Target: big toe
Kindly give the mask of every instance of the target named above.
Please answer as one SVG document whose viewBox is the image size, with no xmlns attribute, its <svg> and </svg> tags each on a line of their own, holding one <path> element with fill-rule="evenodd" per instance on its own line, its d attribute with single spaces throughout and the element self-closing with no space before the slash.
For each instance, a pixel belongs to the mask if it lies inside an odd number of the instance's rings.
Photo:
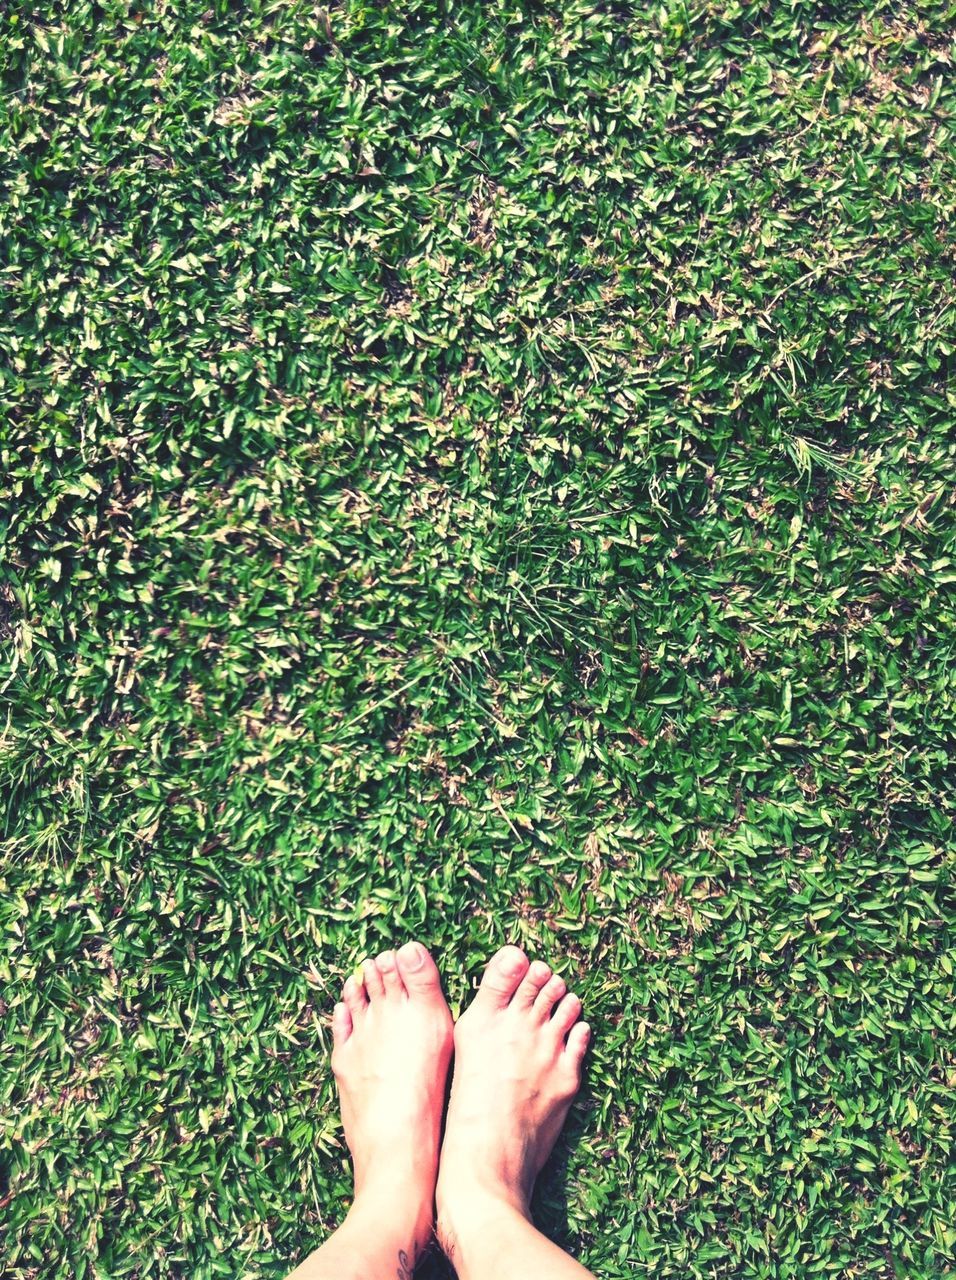
<svg viewBox="0 0 956 1280">
<path fill-rule="evenodd" d="M 420 942 L 412 941 L 403 945 L 397 952 L 397 963 L 409 997 L 415 999 L 433 999 L 441 996 L 441 985 L 439 973 L 434 961 L 428 951 Z"/>
<path fill-rule="evenodd" d="M 514 946 L 509 945 L 500 949 L 488 963 L 476 997 L 476 1003 L 481 1003 L 487 1007 L 502 1008 L 508 1004 L 529 967 L 529 961 L 522 951 Z"/>
</svg>

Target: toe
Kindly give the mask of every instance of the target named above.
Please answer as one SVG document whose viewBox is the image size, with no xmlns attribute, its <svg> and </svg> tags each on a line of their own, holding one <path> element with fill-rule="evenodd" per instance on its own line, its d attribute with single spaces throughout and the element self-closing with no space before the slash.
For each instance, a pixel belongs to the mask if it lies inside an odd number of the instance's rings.
<svg viewBox="0 0 956 1280">
<path fill-rule="evenodd" d="M 373 1002 L 383 998 L 385 993 L 383 978 L 374 960 L 368 959 L 362 963 L 362 975 L 364 984 L 369 1000 Z"/>
<path fill-rule="evenodd" d="M 431 999 L 441 995 L 441 985 L 438 970 L 433 959 L 427 950 L 420 942 L 412 941 L 405 944 L 397 953 L 397 962 L 406 990 L 411 998 Z"/>
<path fill-rule="evenodd" d="M 563 1039 L 580 1017 L 582 1010 L 581 1000 L 574 993 L 569 993 L 559 1002 L 551 1020 L 551 1025 L 559 1036 Z"/>
<path fill-rule="evenodd" d="M 476 998 L 476 1003 L 490 1009 L 506 1007 L 529 966 L 527 958 L 519 948 L 509 945 L 500 949 L 490 961 L 483 976 Z"/>
<path fill-rule="evenodd" d="M 534 1012 L 544 1020 L 550 1018 L 555 1004 L 565 996 L 567 989 L 564 979 L 555 973 L 539 992 L 534 1004 Z"/>
<path fill-rule="evenodd" d="M 539 993 L 552 977 L 551 969 L 547 964 L 539 960 L 535 960 L 530 965 L 514 994 L 513 1005 L 525 1008 L 531 1007 Z"/>
<path fill-rule="evenodd" d="M 585 1055 L 591 1036 L 590 1026 L 584 1022 L 576 1022 L 568 1034 L 565 1054 L 575 1066 L 579 1067 Z"/>
<path fill-rule="evenodd" d="M 382 978 L 385 994 L 393 996 L 404 995 L 405 990 L 402 978 L 397 965 L 396 955 L 394 951 L 387 951 L 376 958 L 376 966 Z"/>
<path fill-rule="evenodd" d="M 348 1006 L 343 1002 L 339 1002 L 334 1007 L 332 1021 L 333 1046 L 337 1048 L 344 1044 L 350 1035 L 352 1028 L 352 1017 Z"/>
<path fill-rule="evenodd" d="M 367 994 L 363 983 L 354 976 L 350 976 L 343 985 L 342 1000 L 348 1009 L 353 1022 L 365 1009 L 368 1003 Z"/>
</svg>

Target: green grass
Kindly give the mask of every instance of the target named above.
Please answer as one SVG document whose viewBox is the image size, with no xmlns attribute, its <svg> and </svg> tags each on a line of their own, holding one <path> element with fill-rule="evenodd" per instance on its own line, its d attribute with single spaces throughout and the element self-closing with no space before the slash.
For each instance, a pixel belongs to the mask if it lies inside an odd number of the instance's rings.
<svg viewBox="0 0 956 1280">
<path fill-rule="evenodd" d="M 689 3 L 340 3 L 46 3 L 3 10 L 2 379 L 0 773 L 4 802 L 0 872 L 0 1258 L 4 1277 L 281 1277 L 341 1216 L 350 1186 L 328 1072 L 326 1015 L 342 977 L 360 957 L 413 934 L 432 946 L 460 1003 L 492 948 L 509 939 L 553 960 L 583 998 L 597 1038 L 560 1176 L 544 1188 L 542 1218 L 601 1277 L 936 1280 L 956 1275 L 954 853 L 956 346 L 956 10 L 951 3 Z"/>
</svg>

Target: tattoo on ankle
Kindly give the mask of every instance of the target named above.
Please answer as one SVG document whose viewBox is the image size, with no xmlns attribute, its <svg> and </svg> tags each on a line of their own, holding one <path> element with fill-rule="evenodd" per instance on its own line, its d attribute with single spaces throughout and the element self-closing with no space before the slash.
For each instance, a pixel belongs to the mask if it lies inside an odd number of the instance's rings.
<svg viewBox="0 0 956 1280">
<path fill-rule="evenodd" d="M 413 1247 L 411 1256 L 404 1250 L 399 1250 L 398 1259 L 397 1280 L 413 1280 L 413 1275 L 420 1258 L 420 1251 L 417 1245 Z"/>
</svg>

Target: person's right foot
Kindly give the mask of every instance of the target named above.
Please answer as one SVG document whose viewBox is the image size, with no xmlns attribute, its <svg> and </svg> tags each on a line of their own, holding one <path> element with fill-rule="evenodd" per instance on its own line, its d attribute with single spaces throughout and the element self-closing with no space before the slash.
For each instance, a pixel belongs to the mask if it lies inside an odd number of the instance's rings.
<svg viewBox="0 0 956 1280">
<path fill-rule="evenodd" d="M 566 984 L 541 961 L 531 963 L 517 947 L 503 947 L 489 963 L 474 1002 L 456 1023 L 453 1081 L 439 1166 L 437 1194 L 439 1234 L 454 1235 L 475 1199 L 502 1198 L 527 1217 L 534 1182 L 552 1149 L 580 1084 L 582 1063 L 591 1033 L 587 1024 L 579 1020 L 583 1006 L 577 996 L 567 993 Z"/>
</svg>

